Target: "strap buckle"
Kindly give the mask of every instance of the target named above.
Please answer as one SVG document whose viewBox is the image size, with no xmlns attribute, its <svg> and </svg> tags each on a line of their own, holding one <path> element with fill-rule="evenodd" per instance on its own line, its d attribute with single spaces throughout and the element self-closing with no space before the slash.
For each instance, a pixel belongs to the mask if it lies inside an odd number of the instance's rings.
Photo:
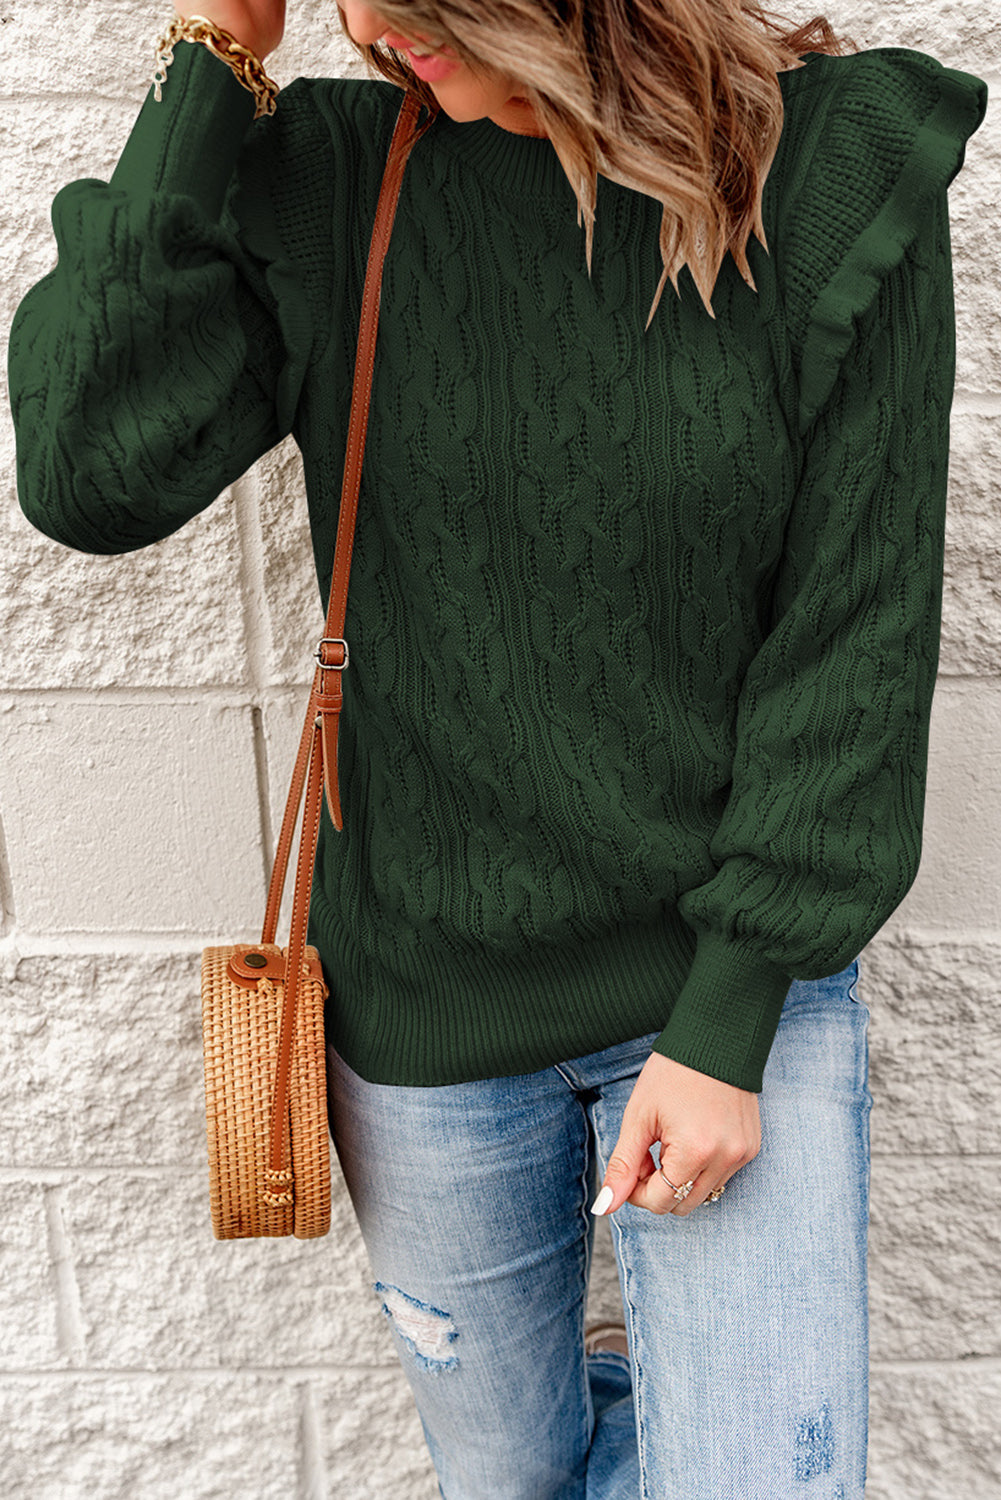
<svg viewBox="0 0 1001 1500">
<path fill-rule="evenodd" d="M 317 648 L 312 655 L 323 670 L 343 670 L 347 668 L 349 663 L 349 653 L 347 641 L 342 638 L 333 638 L 325 637 L 320 640 Z M 344 659 L 342 664 L 333 664 L 323 661 L 323 647 L 328 644 L 344 646 Z"/>
</svg>

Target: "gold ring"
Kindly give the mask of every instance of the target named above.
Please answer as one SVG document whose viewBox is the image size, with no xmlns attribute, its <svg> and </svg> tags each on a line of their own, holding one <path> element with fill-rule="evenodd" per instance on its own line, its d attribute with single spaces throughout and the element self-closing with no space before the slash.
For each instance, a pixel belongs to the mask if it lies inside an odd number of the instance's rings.
<svg viewBox="0 0 1001 1500">
<path fill-rule="evenodd" d="M 679 1187 L 672 1182 L 659 1167 L 660 1174 L 673 1190 L 675 1199 L 682 1202 L 688 1195 L 694 1186 L 694 1180 L 690 1180 Z M 712 1191 L 704 1201 L 708 1203 L 714 1203 L 718 1201 L 725 1190 L 725 1184 Z"/>
<path fill-rule="evenodd" d="M 673 1184 L 662 1171 L 661 1173 L 662 1177 L 674 1191 L 674 1198 L 679 1201 L 683 1201 L 688 1195 L 694 1187 L 694 1179 L 689 1180 L 680 1186 Z"/>
</svg>

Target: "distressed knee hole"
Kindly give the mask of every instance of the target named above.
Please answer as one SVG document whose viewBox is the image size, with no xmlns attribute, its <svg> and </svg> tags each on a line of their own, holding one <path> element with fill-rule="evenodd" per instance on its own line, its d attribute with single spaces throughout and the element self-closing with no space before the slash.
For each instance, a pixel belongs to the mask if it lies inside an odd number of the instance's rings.
<svg viewBox="0 0 1001 1500">
<path fill-rule="evenodd" d="M 448 1313 L 410 1296 L 393 1286 L 378 1282 L 374 1284 L 375 1291 L 383 1297 L 382 1310 L 411 1351 L 418 1366 L 430 1373 L 437 1373 L 458 1368 L 458 1358 L 448 1352 L 449 1345 L 459 1336 L 453 1321 Z"/>
<path fill-rule="evenodd" d="M 834 1437 L 832 1417 L 829 1404 L 825 1399 L 817 1412 L 798 1420 L 796 1425 L 795 1446 L 795 1477 L 800 1480 L 809 1480 L 821 1473 L 829 1472 L 833 1464 Z"/>
</svg>

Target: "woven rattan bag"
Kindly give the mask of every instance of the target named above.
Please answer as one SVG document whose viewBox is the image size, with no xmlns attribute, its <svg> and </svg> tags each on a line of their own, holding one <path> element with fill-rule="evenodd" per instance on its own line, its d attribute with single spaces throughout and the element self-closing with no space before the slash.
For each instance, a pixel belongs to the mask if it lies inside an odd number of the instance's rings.
<svg viewBox="0 0 1001 1500">
<path fill-rule="evenodd" d="M 337 771 L 337 734 L 342 701 L 341 674 L 348 665 L 348 648 L 343 636 L 349 571 L 372 379 L 382 271 L 406 159 L 437 113 L 418 126 L 419 100 L 408 92 L 400 109 L 389 148 L 375 220 L 364 287 L 335 556 L 324 635 L 314 655 L 317 663 L 273 869 L 261 942 L 205 948 L 202 957 L 202 1004 L 205 1095 L 212 1224 L 216 1239 L 293 1235 L 301 1239 L 323 1236 L 330 1227 L 330 1171 L 323 1010 L 329 992 L 316 949 L 305 942 L 318 832 L 324 793 L 334 828 L 342 830 Z M 305 795 L 288 944 L 283 950 L 274 943 L 290 851 L 304 786 Z"/>
</svg>

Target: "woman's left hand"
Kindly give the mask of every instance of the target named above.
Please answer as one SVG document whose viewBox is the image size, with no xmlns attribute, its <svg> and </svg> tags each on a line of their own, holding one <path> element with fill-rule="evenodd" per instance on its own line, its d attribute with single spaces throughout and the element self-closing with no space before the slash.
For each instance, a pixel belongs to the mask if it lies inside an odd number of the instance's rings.
<svg viewBox="0 0 1001 1500">
<path fill-rule="evenodd" d="M 640 1072 L 624 1112 L 620 1133 L 603 1181 L 613 1194 L 602 1212 L 614 1212 L 624 1201 L 660 1214 L 671 1212 L 683 1217 L 705 1202 L 710 1193 L 756 1156 L 762 1145 L 758 1095 L 697 1071 L 654 1051 Z M 661 1142 L 660 1164 L 669 1181 L 679 1186 L 692 1179 L 695 1184 L 683 1201 L 679 1201 L 650 1154 L 651 1144 Z"/>
</svg>

